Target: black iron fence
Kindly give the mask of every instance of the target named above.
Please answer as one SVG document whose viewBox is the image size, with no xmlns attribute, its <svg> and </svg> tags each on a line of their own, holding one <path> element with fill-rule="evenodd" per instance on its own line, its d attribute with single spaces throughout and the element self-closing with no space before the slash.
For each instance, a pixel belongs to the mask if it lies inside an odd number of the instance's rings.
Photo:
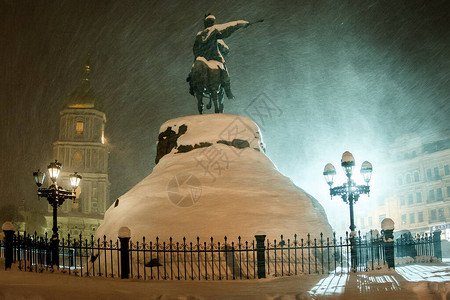
<svg viewBox="0 0 450 300">
<path fill-rule="evenodd" d="M 441 232 L 436 230 L 432 235 L 427 233 L 421 236 L 413 236 L 409 233 L 403 234 L 399 238 L 395 240 L 395 257 L 409 257 L 413 258 L 419 256 L 431 257 L 435 257 L 442 260 L 441 239 Z"/>
<path fill-rule="evenodd" d="M 69 236 L 60 240 L 59 247 L 60 266 L 51 266 L 51 243 L 48 237 L 40 237 L 36 234 L 11 234 L 11 241 L 3 240 L 1 247 L 1 255 L 6 258 L 6 268 L 10 259 L 20 270 L 34 272 L 53 271 L 55 267 L 59 268 L 61 272 L 81 276 L 94 276 L 132 278 L 146 280 L 224 280 L 253 279 L 271 276 L 287 276 L 301 274 L 321 274 L 356 271 L 365 271 L 382 268 L 386 263 L 386 244 L 394 241 L 386 241 L 380 236 L 363 236 L 359 234 L 351 239 L 348 234 L 344 237 L 325 237 L 321 234 L 313 238 L 310 234 L 303 237 L 295 235 L 290 238 L 282 236 L 278 239 L 270 240 L 261 235 L 250 241 L 243 241 L 239 236 L 234 242 L 225 237 L 219 240 L 212 238 L 204 241 L 199 238 L 191 242 L 184 239 L 176 242 L 171 238 L 167 241 L 161 241 L 158 237 L 153 241 L 149 241 L 144 237 L 140 240 L 119 239 L 115 240 L 105 238 L 99 239 L 78 237 L 74 238 Z M 413 247 L 422 255 L 434 255 L 440 258 L 440 241 L 435 237 L 424 236 L 423 238 L 394 242 L 396 256 L 410 255 Z M 11 256 L 8 260 L 8 250 Z"/>
</svg>

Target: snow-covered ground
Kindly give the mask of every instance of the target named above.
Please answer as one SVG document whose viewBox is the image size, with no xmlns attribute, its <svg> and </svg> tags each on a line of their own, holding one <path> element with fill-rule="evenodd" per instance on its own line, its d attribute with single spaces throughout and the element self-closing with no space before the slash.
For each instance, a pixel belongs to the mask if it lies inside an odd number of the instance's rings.
<svg viewBox="0 0 450 300">
<path fill-rule="evenodd" d="M 450 263 L 434 263 L 432 264 L 414 264 L 396 268 L 396 271 L 384 269 L 376 271 L 358 273 L 322 275 L 305 275 L 257 280 L 215 281 L 148 281 L 126 280 L 106 278 L 83 278 L 61 274 L 40 274 L 18 271 L 0 271 L 0 299 L 96 299 L 245 299 L 375 299 L 448 299 L 450 295 Z"/>
</svg>

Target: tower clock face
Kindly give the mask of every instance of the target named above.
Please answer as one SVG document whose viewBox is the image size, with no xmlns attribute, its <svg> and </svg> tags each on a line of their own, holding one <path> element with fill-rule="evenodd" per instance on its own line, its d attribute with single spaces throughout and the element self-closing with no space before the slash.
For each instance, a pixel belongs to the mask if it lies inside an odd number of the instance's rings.
<svg viewBox="0 0 450 300">
<path fill-rule="evenodd" d="M 82 158 L 82 154 L 78 152 L 76 152 L 73 156 L 73 161 L 76 162 L 81 162 Z"/>
</svg>

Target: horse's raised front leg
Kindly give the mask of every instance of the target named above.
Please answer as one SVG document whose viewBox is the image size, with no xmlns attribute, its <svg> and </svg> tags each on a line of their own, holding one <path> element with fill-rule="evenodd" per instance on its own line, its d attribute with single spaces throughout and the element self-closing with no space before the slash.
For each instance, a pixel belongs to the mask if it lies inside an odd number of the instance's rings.
<svg viewBox="0 0 450 300">
<path fill-rule="evenodd" d="M 201 93 L 196 93 L 196 97 L 198 101 L 198 108 L 199 114 L 202 114 L 203 113 L 204 105 L 202 101 L 203 97 Z"/>
<path fill-rule="evenodd" d="M 224 98 L 224 89 L 221 87 L 219 90 L 218 94 L 219 110 L 220 113 L 224 113 L 224 102 L 223 104 Z"/>
<path fill-rule="evenodd" d="M 213 97 L 213 101 L 215 109 L 215 113 L 220 113 L 220 111 L 218 103 L 218 97 L 217 90 L 213 90 L 212 89 L 211 94 Z"/>
<path fill-rule="evenodd" d="M 208 110 L 211 109 L 212 105 L 212 97 L 210 94 L 209 98 L 209 102 L 206 106 L 206 107 Z"/>
</svg>

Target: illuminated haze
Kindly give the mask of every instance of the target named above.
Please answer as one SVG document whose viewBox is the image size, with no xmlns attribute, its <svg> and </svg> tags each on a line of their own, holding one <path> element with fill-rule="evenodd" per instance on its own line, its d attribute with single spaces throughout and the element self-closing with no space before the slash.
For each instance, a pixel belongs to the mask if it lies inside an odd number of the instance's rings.
<svg viewBox="0 0 450 300">
<path fill-rule="evenodd" d="M 153 167 L 159 126 L 168 119 L 197 113 L 195 99 L 189 95 L 185 79 L 193 59 L 192 47 L 195 34 L 202 29 L 202 16 L 209 12 L 215 14 L 218 23 L 241 19 L 252 21 L 263 18 L 264 22 L 239 31 L 227 40 L 232 52 L 227 60 L 236 101 L 225 100 L 225 112 L 248 116 L 244 111 L 255 97 L 264 92 L 282 112 L 263 122 L 254 117 L 261 127 L 268 155 L 283 173 L 324 204 L 332 224 L 343 218 L 348 219 L 347 209 L 340 199 L 329 200 L 328 187 L 322 177 L 323 166 L 329 161 L 337 167 L 339 185 L 344 179 L 339 165 L 342 152 L 349 150 L 354 154 L 357 170 L 365 159 L 373 163 L 374 171 L 371 198 L 363 197 L 357 205 L 362 207 L 389 191 L 389 186 L 381 186 L 379 166 L 386 163 L 386 154 L 395 138 L 410 133 L 439 137 L 449 133 L 450 10 L 448 1 L 250 1 L 95 1 L 4 1 L 0 3 L 0 64 L 2 72 L 0 83 L 0 135 L 2 146 L 0 183 L 2 194 L 0 206 L 17 205 L 23 200 L 28 208 L 45 207 L 44 202 L 38 203 L 31 172 L 38 168 L 44 168 L 52 158 L 52 143 L 58 139 L 59 113 L 63 107 L 66 95 L 75 89 L 81 79 L 84 63 L 91 52 L 92 87 L 102 98 L 107 120 L 105 133 L 110 150 L 111 201 L 120 196 L 150 173 Z"/>
</svg>

